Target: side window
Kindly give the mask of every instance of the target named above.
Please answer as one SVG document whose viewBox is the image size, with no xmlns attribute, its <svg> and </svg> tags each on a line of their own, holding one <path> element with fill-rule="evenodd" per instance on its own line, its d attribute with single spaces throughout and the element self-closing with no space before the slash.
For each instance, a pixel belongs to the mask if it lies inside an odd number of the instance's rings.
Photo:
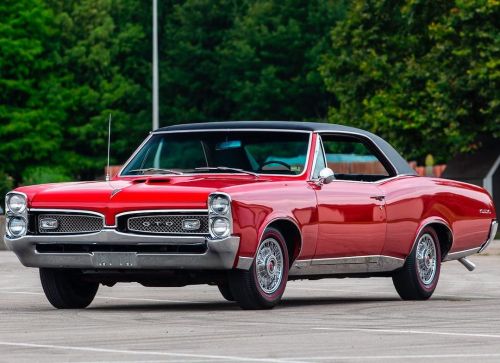
<svg viewBox="0 0 500 363">
<path fill-rule="evenodd" d="M 322 135 L 323 146 L 325 151 L 327 167 L 333 170 L 337 179 L 342 180 L 375 181 L 391 176 L 391 174 L 386 167 L 381 156 L 374 147 L 370 145 L 367 141 L 355 137 L 336 135 Z"/>
</svg>

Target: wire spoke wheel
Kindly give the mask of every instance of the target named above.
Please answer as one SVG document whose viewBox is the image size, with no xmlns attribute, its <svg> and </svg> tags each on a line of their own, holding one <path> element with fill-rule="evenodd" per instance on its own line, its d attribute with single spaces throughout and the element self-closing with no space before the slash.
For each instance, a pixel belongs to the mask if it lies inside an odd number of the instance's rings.
<svg viewBox="0 0 500 363">
<path fill-rule="evenodd" d="M 425 300 L 430 298 L 435 290 L 439 280 L 441 265 L 441 244 L 435 229 L 430 226 L 425 226 L 419 234 L 410 253 L 407 257 L 404 266 L 393 273 L 393 282 L 396 289 L 401 298 L 405 300 Z"/>
<path fill-rule="evenodd" d="M 434 240 L 430 234 L 423 234 L 418 241 L 417 246 L 416 254 L 417 264 L 417 268 L 418 274 L 421 280 L 424 285 L 430 285 L 433 281 L 437 268 L 437 254 Z"/>
<path fill-rule="evenodd" d="M 280 301 L 285 290 L 288 279 L 289 263 L 288 247 L 284 238 L 279 230 L 269 226 L 264 232 L 256 252 L 254 260 L 251 266 L 248 270 L 238 269 L 233 270 L 228 276 L 229 287 L 235 301 L 244 309 L 270 309 L 277 305 Z"/>
<path fill-rule="evenodd" d="M 257 279 L 260 287 L 265 293 L 270 294 L 274 293 L 280 286 L 283 275 L 284 268 L 283 267 L 283 253 L 279 243 L 273 238 L 266 238 L 261 244 L 257 252 L 256 261 L 256 269 Z"/>
</svg>

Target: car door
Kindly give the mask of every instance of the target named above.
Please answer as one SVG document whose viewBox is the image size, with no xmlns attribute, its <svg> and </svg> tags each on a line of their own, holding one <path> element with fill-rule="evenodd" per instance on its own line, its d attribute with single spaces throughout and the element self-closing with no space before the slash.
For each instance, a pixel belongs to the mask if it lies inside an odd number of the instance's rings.
<svg viewBox="0 0 500 363">
<path fill-rule="evenodd" d="M 324 167 L 328 167 L 334 171 L 335 179 L 330 183 L 321 185 L 316 189 L 318 218 L 318 235 L 315 259 L 322 259 L 359 256 L 372 256 L 380 254 L 384 246 L 386 234 L 386 224 L 385 197 L 383 191 L 378 187 L 377 182 L 390 177 L 391 173 L 381 160 L 381 157 L 370 142 L 358 136 L 348 135 L 327 135 L 321 135 L 321 147 L 324 153 L 318 153 L 313 178 L 318 175 L 320 170 Z"/>
</svg>

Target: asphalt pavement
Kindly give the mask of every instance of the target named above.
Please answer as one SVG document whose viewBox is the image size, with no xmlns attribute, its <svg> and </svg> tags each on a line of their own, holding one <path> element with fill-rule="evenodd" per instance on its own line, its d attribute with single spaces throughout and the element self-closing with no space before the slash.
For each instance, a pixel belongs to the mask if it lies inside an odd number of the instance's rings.
<svg viewBox="0 0 500 363">
<path fill-rule="evenodd" d="M 470 273 L 456 261 L 443 264 L 440 282 L 432 300 L 421 302 L 402 302 L 392 286 L 391 278 L 335 279 L 289 282 L 282 305 L 270 311 L 242 311 L 237 306 L 222 299 L 215 286 L 192 286 L 180 288 L 146 288 L 136 284 L 119 284 L 112 288 L 101 287 L 97 297 L 88 309 L 76 311 L 54 310 L 46 300 L 39 283 L 37 270 L 23 267 L 11 252 L 0 251 L 0 362 L 277 362 L 282 363 L 311 362 L 378 362 L 419 361 L 462 362 L 468 361 L 500 362 L 500 240 L 485 254 L 472 257 L 478 268 Z"/>
</svg>

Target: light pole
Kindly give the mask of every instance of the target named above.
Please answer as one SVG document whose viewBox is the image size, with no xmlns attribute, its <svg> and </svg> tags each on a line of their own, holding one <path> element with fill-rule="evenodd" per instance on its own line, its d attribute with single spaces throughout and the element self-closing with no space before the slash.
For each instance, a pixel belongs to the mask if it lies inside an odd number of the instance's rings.
<svg viewBox="0 0 500 363">
<path fill-rule="evenodd" d="M 152 116 L 152 129 L 155 130 L 159 128 L 159 93 L 158 86 L 159 88 L 158 75 L 158 40 L 157 7 L 157 0 L 153 0 L 153 55 L 152 68 L 153 85 Z"/>
</svg>

